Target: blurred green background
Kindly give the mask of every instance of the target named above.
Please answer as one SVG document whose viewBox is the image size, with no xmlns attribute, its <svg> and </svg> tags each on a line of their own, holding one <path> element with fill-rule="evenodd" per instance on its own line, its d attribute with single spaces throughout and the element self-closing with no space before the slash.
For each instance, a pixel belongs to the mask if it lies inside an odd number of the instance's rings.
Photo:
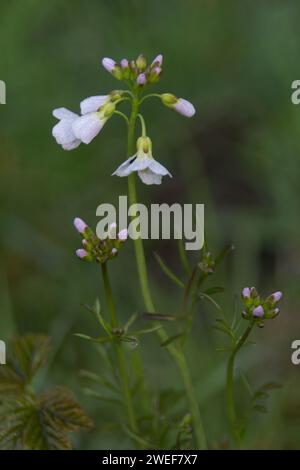
<svg viewBox="0 0 300 470">
<path fill-rule="evenodd" d="M 238 360 L 254 387 L 272 379 L 284 386 L 272 395 L 267 415 L 254 414 L 246 438 L 247 446 L 253 448 L 300 448 L 300 368 L 291 364 L 291 342 L 300 337 L 299 303 L 300 125 L 300 108 L 291 103 L 291 82 L 299 78 L 300 6 L 298 1 L 171 0 L 167 1 L 115 0 L 50 0 L 0 0 L 0 78 L 7 84 L 7 105 L 0 105 L 0 221 L 0 339 L 9 340 L 15 333 L 42 332 L 51 335 L 54 352 L 46 382 L 70 385 L 97 425 L 90 434 L 82 434 L 75 446 L 85 449 L 126 448 L 130 443 L 125 437 L 104 427 L 112 408 L 83 394 L 78 375 L 80 368 L 101 369 L 101 361 L 88 344 L 71 334 L 78 331 L 94 334 L 95 322 L 79 304 L 93 302 L 97 296 L 104 303 L 99 267 L 79 262 L 73 254 L 80 241 L 72 226 L 73 217 L 80 216 L 96 227 L 95 209 L 102 202 L 116 203 L 119 195 L 127 193 L 126 179 L 109 177 L 125 156 L 125 126 L 119 118 L 112 119 L 94 141 L 71 152 L 63 152 L 50 134 L 55 121 L 51 110 L 64 105 L 76 112 L 83 97 L 109 92 L 120 84 L 101 67 L 101 57 L 134 58 L 143 51 L 150 60 L 160 52 L 165 56 L 163 76 L 155 91 L 172 92 L 191 100 L 198 110 L 193 120 L 185 119 L 163 107 L 155 100 L 145 103 L 144 112 L 155 155 L 174 175 L 159 187 L 138 185 L 140 201 L 205 203 L 207 234 L 211 251 L 216 254 L 225 243 L 233 242 L 236 249 L 212 281 L 212 285 L 226 285 L 226 292 L 217 298 L 229 313 L 242 287 L 255 284 L 265 294 L 279 289 L 284 291 L 281 316 L 255 332 L 256 347 L 244 349 Z M 218 446 L 226 434 L 226 415 L 224 405 L 225 354 L 215 351 L 225 340 L 211 329 L 215 313 L 209 305 L 200 304 L 189 348 L 189 358 L 211 446 Z M 111 263 L 113 286 L 122 319 L 143 308 L 139 290 L 132 243 L 128 243 L 116 262 Z M 180 274 L 176 242 L 147 241 L 146 248 L 154 297 L 161 311 L 175 311 L 182 296 L 160 271 L 153 257 L 155 250 Z M 177 373 L 167 354 L 152 335 L 140 344 L 148 378 L 154 391 L 163 388 L 182 389 Z"/>
</svg>

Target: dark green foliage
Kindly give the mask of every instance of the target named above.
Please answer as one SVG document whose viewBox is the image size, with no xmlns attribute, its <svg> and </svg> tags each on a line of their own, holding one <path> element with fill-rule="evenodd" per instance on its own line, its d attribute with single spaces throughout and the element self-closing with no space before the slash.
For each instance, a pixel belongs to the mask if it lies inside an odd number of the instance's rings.
<svg viewBox="0 0 300 470">
<path fill-rule="evenodd" d="M 0 395 L 1 399 L 0 406 L 0 449 L 37 450 L 64 450 L 73 449 L 68 433 L 78 432 L 82 429 L 88 429 L 93 425 L 72 394 L 67 388 L 57 387 L 39 394 L 35 393 L 32 382 L 39 369 L 45 364 L 49 350 L 49 339 L 42 335 L 27 335 L 13 339 L 10 349 L 10 353 L 6 366 L 0 368 Z"/>
</svg>

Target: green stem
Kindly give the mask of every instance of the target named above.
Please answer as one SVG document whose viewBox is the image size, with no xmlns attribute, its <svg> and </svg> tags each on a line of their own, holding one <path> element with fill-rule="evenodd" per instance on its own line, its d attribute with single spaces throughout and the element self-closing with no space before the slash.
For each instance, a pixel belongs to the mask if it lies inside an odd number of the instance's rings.
<svg viewBox="0 0 300 470">
<path fill-rule="evenodd" d="M 200 449 L 207 449 L 206 439 L 198 405 L 197 399 L 194 387 L 190 376 L 185 357 L 182 351 L 170 344 L 166 347 L 176 363 L 181 375 L 186 391 L 189 402 L 197 446 Z M 138 271 L 142 294 L 145 306 L 149 312 L 154 313 L 155 308 L 150 291 L 146 263 L 142 238 L 137 238 L 134 242 Z M 128 131 L 128 158 L 134 153 L 135 140 L 135 130 L 136 120 L 138 115 L 139 101 L 138 96 L 133 99 Z M 133 173 L 128 176 L 128 183 L 129 201 L 130 205 L 137 203 L 137 199 L 135 179 L 135 174 Z M 169 338 L 163 327 L 156 331 L 162 343 Z"/>
<path fill-rule="evenodd" d="M 226 389 L 227 411 L 228 417 L 230 424 L 231 432 L 235 442 L 237 448 L 241 448 L 241 437 L 240 432 L 238 428 L 237 417 L 234 401 L 234 365 L 236 356 L 238 352 L 244 344 L 249 336 L 255 323 L 251 323 L 247 328 L 244 333 L 239 339 L 230 355 L 227 366 L 227 378 Z"/>
<path fill-rule="evenodd" d="M 142 129 L 142 137 L 146 137 L 147 136 L 146 127 L 145 121 L 142 115 L 142 114 L 139 113 L 138 116 L 140 120 Z"/>
<path fill-rule="evenodd" d="M 127 412 L 129 425 L 132 431 L 136 433 L 137 431 L 137 425 L 132 402 L 128 377 L 126 367 L 125 355 L 123 350 L 122 345 L 118 339 L 116 339 L 115 344 L 118 361 L 119 370 L 122 387 L 123 390 L 124 402 Z M 106 263 L 101 264 L 102 270 L 103 280 L 106 298 L 110 315 L 111 325 L 112 328 L 118 328 L 117 314 L 115 306 L 110 282 Z"/>
<path fill-rule="evenodd" d="M 144 102 L 146 100 L 152 97 L 156 97 L 161 98 L 161 94 L 156 93 L 152 93 L 147 95 L 146 95 L 140 100 L 140 104 Z"/>
</svg>

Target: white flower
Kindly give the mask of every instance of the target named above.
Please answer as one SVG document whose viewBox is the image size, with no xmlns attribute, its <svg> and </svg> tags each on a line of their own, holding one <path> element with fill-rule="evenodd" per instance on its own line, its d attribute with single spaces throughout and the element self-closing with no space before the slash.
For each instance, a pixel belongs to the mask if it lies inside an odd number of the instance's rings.
<svg viewBox="0 0 300 470">
<path fill-rule="evenodd" d="M 57 143 L 61 145 L 66 150 L 71 150 L 79 146 L 82 140 L 78 138 L 75 135 L 72 127 L 74 123 L 79 117 L 78 115 L 72 112 L 65 108 L 58 108 L 53 111 L 53 116 L 61 121 L 53 127 L 52 134 L 56 140 Z"/>
<path fill-rule="evenodd" d="M 81 114 L 83 115 L 91 112 L 95 112 L 99 110 L 100 107 L 110 100 L 110 96 L 108 95 L 102 95 L 98 96 L 95 96 L 89 97 L 80 102 Z"/>
<path fill-rule="evenodd" d="M 155 184 L 161 184 L 162 177 L 167 175 L 172 176 L 167 169 L 153 158 L 152 153 L 152 143 L 149 137 L 140 137 L 137 141 L 137 153 L 131 157 L 121 164 L 113 174 L 122 177 L 128 176 L 130 174 L 135 171 L 137 171 L 140 178 L 144 183 L 148 185 Z"/>
<path fill-rule="evenodd" d="M 89 113 L 84 115 L 73 122 L 72 128 L 75 135 L 77 139 L 81 140 L 83 143 L 88 144 L 96 137 L 103 127 L 107 119 L 101 119 L 98 112 Z"/>
<path fill-rule="evenodd" d="M 81 109 L 83 115 L 74 121 L 72 125 L 72 129 L 76 138 L 82 141 L 83 143 L 88 144 L 92 141 L 101 130 L 108 119 L 112 115 L 115 110 L 115 105 L 110 100 L 110 96 L 106 95 L 99 96 L 95 96 L 87 98 L 80 103 Z"/>
<path fill-rule="evenodd" d="M 169 93 L 165 93 L 161 95 L 160 95 L 162 102 L 168 107 L 173 109 L 179 113 L 187 117 L 192 117 L 195 113 L 195 109 L 192 103 L 182 98 L 178 98 L 174 95 Z"/>
</svg>

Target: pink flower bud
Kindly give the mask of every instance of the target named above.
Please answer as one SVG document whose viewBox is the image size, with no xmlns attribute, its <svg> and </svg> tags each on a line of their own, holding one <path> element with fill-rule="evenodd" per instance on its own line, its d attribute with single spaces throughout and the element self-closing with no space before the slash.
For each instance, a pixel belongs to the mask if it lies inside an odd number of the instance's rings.
<svg viewBox="0 0 300 470">
<path fill-rule="evenodd" d="M 156 65 L 160 67 L 161 67 L 163 60 L 163 56 L 160 54 L 156 56 L 151 65 L 152 66 Z"/>
<path fill-rule="evenodd" d="M 251 294 L 250 288 L 246 287 L 242 290 L 242 297 L 246 299 L 246 298 L 250 298 L 250 294 Z"/>
<path fill-rule="evenodd" d="M 118 235 L 118 239 L 121 241 L 126 241 L 128 237 L 128 230 L 126 229 L 124 229 L 120 231 Z"/>
<path fill-rule="evenodd" d="M 120 63 L 122 68 L 126 68 L 129 67 L 129 62 L 128 60 L 124 58 L 125 59 L 122 59 Z"/>
<path fill-rule="evenodd" d="M 77 249 L 76 252 L 76 256 L 81 259 L 83 259 L 89 256 L 86 250 L 84 249 Z"/>
<path fill-rule="evenodd" d="M 281 299 L 283 294 L 282 293 L 281 291 L 276 291 L 276 292 L 271 295 L 271 296 L 275 302 L 281 301 L 279 300 Z"/>
<path fill-rule="evenodd" d="M 81 219 L 79 218 L 75 218 L 74 221 L 74 225 L 77 231 L 82 234 L 86 229 L 88 227 L 86 223 Z"/>
<path fill-rule="evenodd" d="M 140 85 L 145 85 L 146 81 L 146 75 L 143 73 L 142 73 L 138 75 L 137 80 L 137 84 Z"/>
<path fill-rule="evenodd" d="M 152 71 L 152 73 L 156 73 L 154 74 L 158 75 L 160 74 L 162 70 L 161 67 L 157 67 L 159 66 L 155 67 L 154 67 Z"/>
<path fill-rule="evenodd" d="M 260 318 L 264 316 L 264 310 L 262 306 L 261 305 L 259 306 L 255 308 L 254 308 L 253 312 L 253 316 L 256 317 L 260 317 Z"/>
<path fill-rule="evenodd" d="M 111 73 L 114 68 L 116 64 L 116 63 L 113 59 L 109 58 L 103 58 L 102 63 L 103 66 L 107 71 Z"/>
<path fill-rule="evenodd" d="M 187 117 L 192 117 L 195 113 L 195 109 L 192 103 L 180 97 L 174 105 L 174 109 L 179 113 Z"/>
</svg>

